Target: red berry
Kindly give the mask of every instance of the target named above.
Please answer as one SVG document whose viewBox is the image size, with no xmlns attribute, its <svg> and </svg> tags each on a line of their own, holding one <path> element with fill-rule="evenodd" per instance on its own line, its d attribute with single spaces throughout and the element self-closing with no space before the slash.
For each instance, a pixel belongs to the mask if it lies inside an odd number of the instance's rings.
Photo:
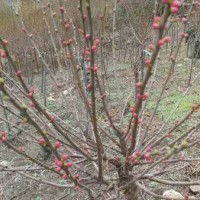
<svg viewBox="0 0 200 200">
<path fill-rule="evenodd" d="M 1 53 L 1 57 L 4 58 L 8 57 L 7 56 L 5 52 L 3 50 Z"/>
<path fill-rule="evenodd" d="M 184 38 L 184 34 L 186 33 L 183 32 L 179 34 L 181 35 L 180 36 L 183 38 Z"/>
<path fill-rule="evenodd" d="M 131 155 L 127 157 L 128 162 L 129 161 L 133 161 L 133 155 Z"/>
<path fill-rule="evenodd" d="M 95 46 L 94 44 L 91 49 L 92 49 L 93 52 L 96 52 L 97 48 L 96 44 Z"/>
<path fill-rule="evenodd" d="M 91 49 L 89 48 L 85 48 L 85 51 L 87 51 L 91 52 Z"/>
<path fill-rule="evenodd" d="M 20 150 L 18 151 L 25 152 L 25 150 L 23 146 L 21 146 L 17 149 Z"/>
<path fill-rule="evenodd" d="M 67 174 L 64 174 L 63 177 L 64 181 L 65 180 L 68 178 Z"/>
<path fill-rule="evenodd" d="M 148 92 L 144 92 L 144 94 L 142 98 L 142 100 L 146 100 L 147 99 L 149 95 Z"/>
<path fill-rule="evenodd" d="M 57 172 L 61 172 L 62 168 L 60 167 L 56 167 L 55 171 Z"/>
<path fill-rule="evenodd" d="M 83 18 L 85 20 L 89 19 L 88 18 L 87 15 L 84 15 Z"/>
<path fill-rule="evenodd" d="M 143 95 L 139 94 L 137 94 L 137 98 L 140 99 L 144 98 L 143 97 Z"/>
<path fill-rule="evenodd" d="M 61 161 L 57 160 L 55 160 L 55 165 L 59 167 L 63 167 L 61 166 L 63 165 Z"/>
<path fill-rule="evenodd" d="M 68 22 L 66 25 L 65 23 L 65 28 L 68 29 L 70 28 L 70 24 Z"/>
<path fill-rule="evenodd" d="M 156 30 L 160 29 L 160 25 L 158 23 L 154 23 L 153 26 L 154 29 Z"/>
<path fill-rule="evenodd" d="M 77 184 L 74 188 L 75 191 L 79 190 L 79 186 Z"/>
<path fill-rule="evenodd" d="M 172 7 L 176 7 L 179 8 L 180 6 L 180 2 L 177 0 L 175 0 L 174 2 L 173 0 Z"/>
<path fill-rule="evenodd" d="M 151 63 L 152 62 L 148 59 L 145 60 L 145 65 L 150 65 Z"/>
<path fill-rule="evenodd" d="M 30 98 L 34 97 L 33 96 L 33 92 L 32 94 L 31 92 L 26 95 Z"/>
<path fill-rule="evenodd" d="M 87 56 L 90 55 L 90 51 L 87 51 L 87 50 L 83 53 Z"/>
<path fill-rule="evenodd" d="M 69 39 L 68 42 L 69 45 L 73 43 L 73 39 Z"/>
<path fill-rule="evenodd" d="M 65 154 L 62 156 L 63 160 L 67 161 L 65 160 L 69 159 L 69 155 Z"/>
<path fill-rule="evenodd" d="M 55 120 L 55 117 L 53 116 L 49 116 L 49 120 L 52 122 L 56 121 Z"/>
<path fill-rule="evenodd" d="M 5 142 L 6 140 L 6 136 L 3 136 L 1 139 L 2 142 Z"/>
<path fill-rule="evenodd" d="M 179 8 L 174 6 L 172 6 L 171 9 L 171 13 L 176 14 L 179 12 Z"/>
<path fill-rule="evenodd" d="M 8 41 L 4 39 L 3 42 L 4 45 L 7 45 L 8 43 Z"/>
<path fill-rule="evenodd" d="M 30 93 L 34 93 L 35 92 L 35 88 L 33 87 L 32 86 L 29 90 Z"/>
<path fill-rule="evenodd" d="M 193 5 L 196 6 L 200 5 L 200 2 L 199 4 L 198 0 L 197 0 L 193 2 Z"/>
<path fill-rule="evenodd" d="M 150 155 L 150 153 L 148 152 L 144 154 L 144 159 L 147 161 L 151 160 Z"/>
<path fill-rule="evenodd" d="M 160 16 L 155 16 L 154 19 L 155 24 L 156 23 L 160 22 L 161 18 Z"/>
<path fill-rule="evenodd" d="M 185 38 L 189 37 L 189 34 L 188 33 L 182 33 L 179 35 L 183 38 Z"/>
<path fill-rule="evenodd" d="M 86 59 L 87 62 L 90 62 L 90 58 L 88 56 Z"/>
<path fill-rule="evenodd" d="M 84 30 L 82 29 L 78 29 L 78 31 L 79 33 L 84 34 Z"/>
<path fill-rule="evenodd" d="M 137 152 L 134 152 L 135 156 L 138 156 L 136 157 L 141 156 L 141 153 L 139 151 L 135 151 Z"/>
<path fill-rule="evenodd" d="M 143 100 L 146 100 L 147 99 L 149 95 L 148 92 L 145 92 L 143 96 Z"/>
<path fill-rule="evenodd" d="M 137 113 L 133 113 L 133 115 L 136 119 L 138 116 L 138 114 Z"/>
<path fill-rule="evenodd" d="M 142 84 L 141 82 L 137 82 L 136 84 L 135 82 L 135 87 L 138 88 L 139 88 L 143 85 Z"/>
<path fill-rule="evenodd" d="M 97 72 L 97 68 L 98 70 L 97 65 L 94 65 L 92 69 L 94 72 Z"/>
<path fill-rule="evenodd" d="M 159 40 L 158 43 L 158 44 L 160 48 L 164 45 L 164 41 L 163 40 Z"/>
<path fill-rule="evenodd" d="M 149 48 L 151 51 L 155 49 L 155 46 L 153 44 L 149 44 Z"/>
<path fill-rule="evenodd" d="M 132 105 L 129 109 L 129 110 L 131 113 L 135 111 L 135 107 L 133 106 Z"/>
<path fill-rule="evenodd" d="M 88 90 L 91 90 L 92 88 L 92 84 L 88 84 L 87 87 Z"/>
<path fill-rule="evenodd" d="M 54 148 L 57 149 L 60 147 L 61 143 L 58 141 L 56 141 L 54 145 Z"/>
<path fill-rule="evenodd" d="M 183 17 L 182 20 L 182 22 L 187 22 L 187 18 Z"/>
<path fill-rule="evenodd" d="M 56 166 L 56 163 L 60 160 L 56 159 L 55 158 L 54 162 Z"/>
<path fill-rule="evenodd" d="M 66 46 L 71 45 L 73 42 L 73 40 L 71 39 L 67 40 L 65 40 L 63 41 L 63 45 Z"/>
<path fill-rule="evenodd" d="M 59 9 L 62 14 L 64 11 L 64 7 L 60 7 Z"/>
<path fill-rule="evenodd" d="M 16 72 L 16 76 L 19 76 L 17 77 L 21 76 L 22 72 L 23 71 L 19 70 Z"/>
<path fill-rule="evenodd" d="M 77 180 L 80 180 L 80 175 L 78 174 L 76 174 L 75 177 Z"/>
<path fill-rule="evenodd" d="M 71 168 L 73 165 L 73 163 L 71 162 L 69 162 L 65 165 L 69 168 Z"/>
<path fill-rule="evenodd" d="M 86 39 L 90 39 L 91 38 L 90 34 L 86 34 L 85 37 Z"/>
<path fill-rule="evenodd" d="M 165 40 L 163 41 L 167 43 L 171 42 L 171 39 L 173 39 L 169 36 L 167 36 L 162 40 Z"/>
<path fill-rule="evenodd" d="M 152 151 L 152 147 L 148 146 L 146 149 L 146 152 L 151 152 Z"/>
<path fill-rule="evenodd" d="M 6 136 L 6 132 L 4 131 L 2 131 L 1 134 L 2 138 L 4 136 L 5 137 Z"/>
<path fill-rule="evenodd" d="M 64 47 L 65 46 L 69 45 L 68 44 L 68 43 L 65 39 L 63 42 Z"/>
<path fill-rule="evenodd" d="M 96 47 L 97 46 L 101 43 L 100 39 L 96 39 L 94 43 L 95 43 Z"/>
<path fill-rule="evenodd" d="M 44 138 L 40 138 L 38 142 L 39 142 L 40 145 L 44 145 L 46 142 Z"/>
</svg>

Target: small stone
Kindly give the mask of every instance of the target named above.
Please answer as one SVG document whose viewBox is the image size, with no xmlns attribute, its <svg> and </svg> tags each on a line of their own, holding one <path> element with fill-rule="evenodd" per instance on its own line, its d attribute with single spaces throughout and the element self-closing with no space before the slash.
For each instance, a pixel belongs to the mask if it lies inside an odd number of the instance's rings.
<svg viewBox="0 0 200 200">
<path fill-rule="evenodd" d="M 75 87 L 70 87 L 69 89 L 65 90 L 62 92 L 64 96 L 66 96 L 72 92 L 74 88 Z"/>
<path fill-rule="evenodd" d="M 184 199 L 184 197 L 178 192 L 174 190 L 168 190 L 163 193 L 163 197 L 168 198 L 177 199 L 175 198 L 179 199 L 177 198 Z M 162 200 L 164 200 L 163 198 Z"/>
<path fill-rule="evenodd" d="M 8 167 L 9 166 L 9 162 L 7 161 L 1 161 L 0 164 L 2 167 Z"/>
<path fill-rule="evenodd" d="M 46 100 L 51 101 L 55 101 L 55 99 L 51 96 L 50 96 L 46 98 L 48 99 Z"/>
<path fill-rule="evenodd" d="M 190 186 L 190 188 L 191 192 L 195 194 L 200 193 L 200 185 L 194 185 Z"/>
<path fill-rule="evenodd" d="M 63 95 L 67 96 L 69 92 L 68 90 L 64 90 L 63 93 Z"/>
</svg>

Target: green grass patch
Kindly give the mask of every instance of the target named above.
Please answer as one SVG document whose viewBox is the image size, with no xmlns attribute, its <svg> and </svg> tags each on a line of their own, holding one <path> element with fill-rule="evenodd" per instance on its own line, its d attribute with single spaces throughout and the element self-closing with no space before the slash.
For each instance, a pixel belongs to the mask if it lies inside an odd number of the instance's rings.
<svg viewBox="0 0 200 200">
<path fill-rule="evenodd" d="M 158 114 L 159 117 L 165 121 L 177 105 L 180 100 L 181 99 L 183 94 L 179 92 L 175 91 L 176 92 L 172 92 L 170 95 L 163 97 L 160 103 L 157 114 Z M 178 108 L 173 114 L 171 117 L 170 121 L 179 120 L 183 118 L 191 109 L 192 105 L 198 102 L 199 101 L 199 97 L 198 95 L 188 94 L 182 100 Z M 154 93 L 150 98 L 147 107 L 149 111 L 153 109 L 155 106 L 155 104 L 159 95 L 159 93 Z"/>
</svg>

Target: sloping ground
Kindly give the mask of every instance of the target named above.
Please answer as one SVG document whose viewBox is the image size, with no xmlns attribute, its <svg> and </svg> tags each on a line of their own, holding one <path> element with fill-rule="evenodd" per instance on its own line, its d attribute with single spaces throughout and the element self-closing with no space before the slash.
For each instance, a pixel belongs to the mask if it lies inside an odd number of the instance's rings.
<svg viewBox="0 0 200 200">
<path fill-rule="evenodd" d="M 73 188 L 68 190 L 64 188 L 60 189 L 39 183 L 25 177 L 18 173 L 6 171 L 6 166 L 15 167 L 26 166 L 27 168 L 36 168 L 29 160 L 25 159 L 13 152 L 8 150 L 4 145 L 0 144 L 0 169 L 2 170 L 0 173 L 0 195 L 2 200 L 46 200 L 53 199 L 57 200 L 64 195 L 69 194 L 64 199 L 70 199 L 74 192 Z M 151 127 L 150 136 L 159 129 L 163 121 L 165 121 L 180 99 L 187 88 L 189 77 L 191 60 L 184 57 L 186 47 L 183 46 L 179 55 L 173 76 L 171 78 L 168 84 L 156 116 Z M 113 117 L 116 122 L 119 122 L 122 110 L 127 102 L 134 104 L 133 99 L 133 95 L 129 95 L 133 92 L 134 84 L 134 74 L 130 64 L 119 63 L 117 66 L 117 86 L 114 74 L 114 70 L 111 65 L 108 70 L 107 87 L 108 97 L 112 103 L 110 107 Z M 66 77 L 65 85 L 60 89 L 64 91 L 68 90 L 69 92 L 66 96 L 70 103 L 67 106 L 61 97 L 60 93 L 52 86 L 52 82 L 48 76 L 47 87 L 47 103 L 46 107 L 60 117 L 64 121 L 76 128 L 76 124 L 74 121 L 72 104 L 77 97 L 75 91 L 71 88 L 70 81 Z M 160 92 L 161 88 L 169 69 L 169 62 L 164 49 L 159 58 L 157 72 L 145 114 L 145 119 L 148 120 Z M 191 105 L 200 101 L 200 78 L 198 78 L 188 93 L 167 123 L 167 127 L 179 120 L 191 109 Z M 25 134 L 19 134 L 13 127 L 9 137 L 9 138 L 16 147 L 26 151 L 32 156 L 39 159 L 42 159 L 41 150 L 32 139 Z M 195 177 L 189 173 L 188 163 L 185 162 L 176 164 L 173 171 L 163 176 L 168 178 L 171 180 L 186 180 L 199 178 L 199 172 L 196 172 L 197 177 Z M 31 175 L 36 178 L 40 178 L 64 185 L 66 182 L 57 178 L 46 171 L 39 169 L 32 171 Z M 148 186 L 153 190 L 161 194 L 168 187 L 152 182 L 147 182 Z M 181 127 L 175 134 L 181 134 L 181 131 L 187 129 L 199 120 L 198 112 L 195 117 L 185 125 Z M 196 157 L 200 152 L 198 148 L 183 152 L 185 157 Z M 192 74 L 192 80 L 200 72 L 200 61 L 197 62 Z M 41 76 L 34 76 L 34 84 L 38 86 L 37 90 L 40 91 L 41 87 Z M 99 105 L 99 112 L 98 120 L 107 123 L 103 112 L 101 112 L 101 105 Z M 78 194 L 74 199 L 85 199 L 79 191 Z M 128 123 L 128 118 L 130 114 L 126 113 L 124 120 L 124 124 Z M 29 132 L 31 132 L 25 124 L 21 124 L 22 127 Z M 52 163 L 53 157 L 43 162 Z M 174 187 L 178 191 L 182 192 L 184 188 Z M 60 81 L 60 74 L 58 73 L 55 77 Z M 41 98 L 41 103 L 43 103 L 42 94 L 38 96 Z M 118 105 L 117 101 L 121 101 L 120 108 Z M 194 163 L 193 169 L 199 165 Z M 79 105 L 79 103 L 75 103 L 75 107 Z M 154 199 L 147 196 L 146 199 Z M 1 129 L 5 128 L 1 124 Z M 98 98 L 96 102 L 100 102 Z M 187 186 L 184 190 L 188 190 Z M 144 120 L 144 127 L 146 123 Z M 154 169 L 155 171 L 159 169 Z M 168 188 L 173 188 L 169 186 Z"/>
</svg>

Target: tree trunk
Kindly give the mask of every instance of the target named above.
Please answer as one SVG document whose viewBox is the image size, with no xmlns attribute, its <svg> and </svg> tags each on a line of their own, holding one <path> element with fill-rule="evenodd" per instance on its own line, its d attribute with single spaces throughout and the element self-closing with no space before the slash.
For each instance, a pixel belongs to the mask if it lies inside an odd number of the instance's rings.
<svg viewBox="0 0 200 200">
<path fill-rule="evenodd" d="M 138 187 L 137 186 L 133 184 L 133 185 L 128 188 L 124 193 L 125 197 L 126 200 L 138 200 Z"/>
</svg>

